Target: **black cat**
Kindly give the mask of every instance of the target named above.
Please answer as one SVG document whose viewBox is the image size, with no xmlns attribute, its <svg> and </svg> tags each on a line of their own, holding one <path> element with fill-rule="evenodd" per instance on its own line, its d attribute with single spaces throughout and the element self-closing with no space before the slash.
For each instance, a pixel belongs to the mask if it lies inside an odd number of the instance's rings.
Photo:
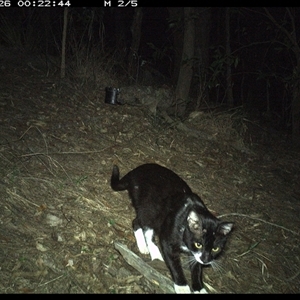
<svg viewBox="0 0 300 300">
<path fill-rule="evenodd" d="M 234 223 L 221 221 L 211 214 L 205 206 L 200 197 L 193 193 L 187 183 L 171 170 L 156 164 L 144 164 L 132 170 L 121 179 L 119 179 L 119 167 L 114 165 L 111 180 L 111 188 L 116 191 L 128 190 L 129 195 L 136 212 L 136 217 L 133 221 L 133 229 L 139 251 L 143 254 L 150 254 L 152 260 L 157 259 L 164 261 L 169 269 L 173 280 L 176 293 L 191 293 L 181 265 L 180 252 L 192 253 L 191 272 L 192 290 L 196 292 L 207 293 L 203 287 L 202 276 L 202 265 L 208 265 L 221 254 L 228 236 L 232 229 Z M 154 235 L 158 236 L 162 253 L 154 243 Z"/>
</svg>

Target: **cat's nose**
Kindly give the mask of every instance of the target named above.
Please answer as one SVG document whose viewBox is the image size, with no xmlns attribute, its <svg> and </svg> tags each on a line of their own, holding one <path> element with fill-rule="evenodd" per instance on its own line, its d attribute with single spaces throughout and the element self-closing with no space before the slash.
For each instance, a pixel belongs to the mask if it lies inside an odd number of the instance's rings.
<svg viewBox="0 0 300 300">
<path fill-rule="evenodd" d="M 200 257 L 202 264 L 207 265 L 211 263 L 211 257 L 209 253 L 204 252 L 203 254 L 202 252 L 201 259 Z"/>
</svg>

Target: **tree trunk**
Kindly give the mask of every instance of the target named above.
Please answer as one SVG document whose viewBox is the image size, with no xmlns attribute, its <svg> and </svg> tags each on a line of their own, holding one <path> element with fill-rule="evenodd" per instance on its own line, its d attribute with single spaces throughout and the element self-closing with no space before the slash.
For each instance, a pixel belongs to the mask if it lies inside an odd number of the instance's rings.
<svg viewBox="0 0 300 300">
<path fill-rule="evenodd" d="M 295 82 L 293 87 L 292 102 L 291 108 L 292 112 L 292 131 L 293 143 L 297 145 L 300 145 L 300 84 L 299 79 L 295 79 Z M 299 67 L 295 68 L 299 71 Z M 300 57 L 299 59 L 299 64 L 300 66 Z"/>
<path fill-rule="evenodd" d="M 132 36 L 132 41 L 129 53 L 128 70 L 131 81 L 135 81 L 135 83 L 138 79 L 139 63 L 139 57 L 138 53 L 140 45 L 142 18 L 143 14 L 142 13 L 142 8 L 138 7 L 136 8 L 135 8 L 132 26 L 131 28 Z"/>
<path fill-rule="evenodd" d="M 168 7 L 169 16 L 170 30 L 172 31 L 173 43 L 173 50 L 174 54 L 173 59 L 172 82 L 174 86 L 176 86 L 180 68 L 181 62 L 183 43 L 183 20 L 182 22 L 183 16 L 183 8 L 181 7 Z"/>
<path fill-rule="evenodd" d="M 194 80 L 197 81 L 191 86 L 194 86 L 198 89 L 194 92 L 197 94 L 197 99 L 193 106 L 194 109 L 197 110 L 205 103 L 209 102 L 209 95 L 207 87 L 207 80 L 206 76 L 207 70 L 209 66 L 209 54 L 210 38 L 211 16 L 211 7 L 198 7 L 197 12 L 198 16 L 195 21 L 195 55 L 197 63 L 196 69 L 197 75 Z"/>
<path fill-rule="evenodd" d="M 115 27 L 114 35 L 115 39 L 116 51 L 117 59 L 120 60 L 124 61 L 124 60 L 128 59 L 128 55 L 130 47 L 130 41 L 131 37 L 127 28 L 126 24 L 124 20 L 125 19 L 124 12 L 123 10 L 116 7 L 117 8 L 113 8 L 114 22 L 114 29 Z"/>
<path fill-rule="evenodd" d="M 188 100 L 191 83 L 193 72 L 194 45 L 195 39 L 195 26 L 193 12 L 195 8 L 189 7 L 184 7 L 184 28 L 183 49 L 181 61 L 181 65 L 178 78 L 176 87 L 175 96 L 176 112 L 177 116 L 181 117 L 185 114 L 186 107 Z"/>
<path fill-rule="evenodd" d="M 67 28 L 68 18 L 68 8 L 65 8 L 64 11 L 64 18 L 63 27 L 62 42 L 62 46 L 61 63 L 61 72 L 60 76 L 62 80 L 65 76 L 65 72 L 66 68 L 65 65 L 65 61 L 66 43 Z"/>
<path fill-rule="evenodd" d="M 227 102 L 230 107 L 233 107 L 234 103 L 233 104 L 233 99 L 232 80 L 231 61 L 230 60 L 231 51 L 230 42 L 230 7 L 226 8 L 225 22 L 226 48 L 226 55 L 227 59 L 226 68 L 226 86 L 227 84 L 226 90 L 227 98 Z"/>
</svg>

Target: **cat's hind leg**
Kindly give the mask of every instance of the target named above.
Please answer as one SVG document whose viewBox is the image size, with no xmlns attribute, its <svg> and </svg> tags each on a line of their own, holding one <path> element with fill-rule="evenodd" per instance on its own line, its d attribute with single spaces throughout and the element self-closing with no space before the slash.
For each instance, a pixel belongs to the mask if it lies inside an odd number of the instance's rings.
<svg viewBox="0 0 300 300">
<path fill-rule="evenodd" d="M 164 260 L 159 249 L 154 243 L 153 241 L 154 233 L 153 229 L 149 228 L 146 228 L 144 232 L 145 239 L 148 247 L 149 253 L 150 251 L 151 260 L 153 260 L 157 259 L 163 261 L 165 261 Z"/>
<path fill-rule="evenodd" d="M 159 249 L 154 243 L 153 240 L 154 234 L 154 230 L 150 228 L 145 228 L 144 231 L 141 227 L 139 222 L 137 218 L 136 217 L 133 221 L 133 228 L 135 237 L 139 251 L 143 254 L 149 254 L 150 252 L 151 260 L 157 259 L 163 261 L 164 261 Z"/>
<path fill-rule="evenodd" d="M 144 234 L 142 228 L 138 228 L 138 229 L 134 231 L 134 233 L 138 248 L 140 252 L 140 253 L 145 254 L 149 254 L 149 249 L 148 249 Z"/>
<path fill-rule="evenodd" d="M 132 225 L 138 249 L 139 249 L 140 253 L 145 254 L 149 254 L 149 252 L 145 238 L 144 233 L 142 229 L 139 221 L 138 218 L 135 218 L 132 223 Z"/>
</svg>

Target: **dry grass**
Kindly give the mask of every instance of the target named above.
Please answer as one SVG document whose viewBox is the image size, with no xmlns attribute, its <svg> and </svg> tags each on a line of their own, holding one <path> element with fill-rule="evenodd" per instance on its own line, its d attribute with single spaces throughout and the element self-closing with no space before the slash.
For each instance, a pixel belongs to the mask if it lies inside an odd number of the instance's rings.
<svg viewBox="0 0 300 300">
<path fill-rule="evenodd" d="M 248 154 L 238 149 L 250 148 L 243 138 L 248 128 L 242 117 L 231 111 L 218 114 L 193 113 L 185 123 L 188 128 L 216 137 L 212 141 L 203 140 L 165 124 L 158 116 L 149 116 L 148 111 L 140 107 L 104 105 L 104 83 L 92 90 L 69 84 L 58 86 L 54 79 L 45 78 L 31 70 L 16 67 L 12 70 L 8 68 L 4 80 L 5 86 L 0 95 L 1 123 L 0 168 L 1 172 L 0 191 L 1 195 L 0 212 L 1 231 L 0 236 L 0 292 L 5 293 L 159 293 L 159 289 L 126 264 L 118 252 L 114 249 L 113 242 L 117 240 L 127 245 L 138 254 L 131 229 L 131 223 L 134 213 L 126 193 L 117 193 L 110 190 L 109 181 L 112 165 L 118 162 L 122 175 L 142 163 L 155 162 L 171 168 L 186 180 L 195 192 L 199 194 L 212 212 L 224 219 L 235 221 L 235 228 L 224 255 L 215 269 L 206 268 L 204 280 L 212 293 L 298 293 L 300 280 L 299 269 L 299 183 L 300 153 L 289 151 L 278 143 L 271 150 L 256 144 Z"/>
</svg>

